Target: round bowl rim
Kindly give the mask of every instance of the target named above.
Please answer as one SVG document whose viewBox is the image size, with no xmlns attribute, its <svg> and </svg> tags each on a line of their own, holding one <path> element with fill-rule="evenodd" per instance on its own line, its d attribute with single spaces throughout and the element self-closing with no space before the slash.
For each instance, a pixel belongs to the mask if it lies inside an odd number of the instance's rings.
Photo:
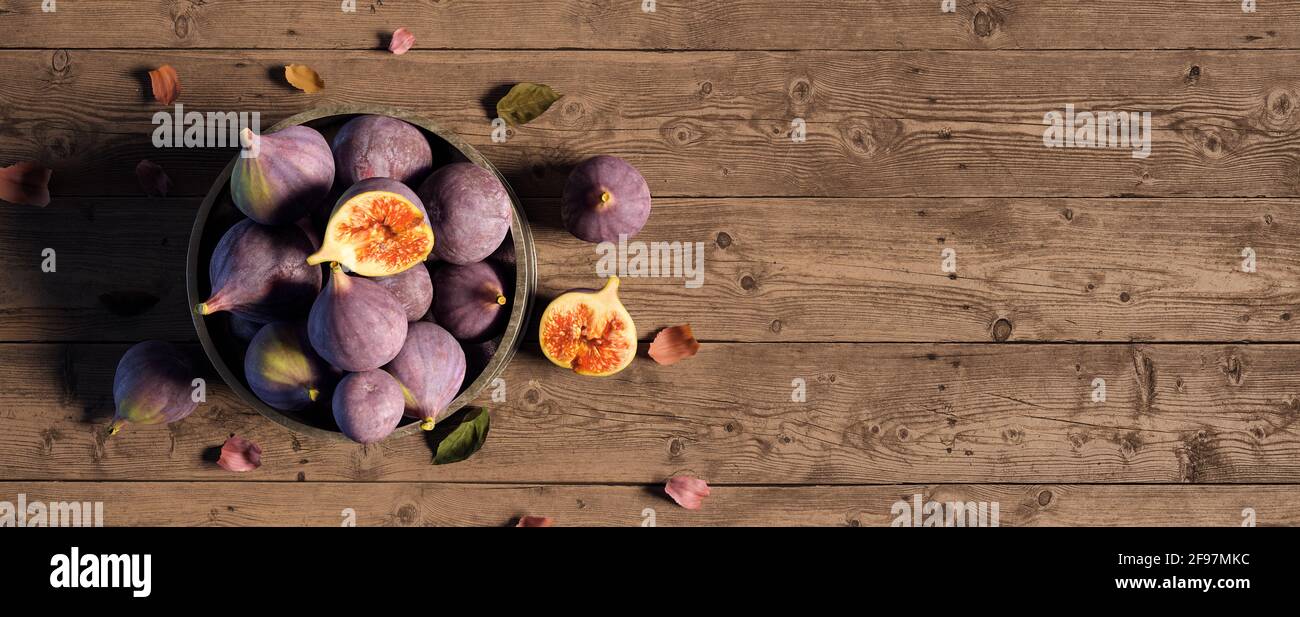
<svg viewBox="0 0 1300 617">
<path fill-rule="evenodd" d="M 502 173 L 475 148 L 450 131 L 425 116 L 398 108 L 368 105 L 324 105 L 289 117 L 275 124 L 266 132 L 271 133 L 289 126 L 305 124 L 338 116 L 381 115 L 401 119 L 427 131 L 448 143 L 469 161 L 494 173 L 505 187 L 512 204 L 511 236 L 514 242 L 516 257 L 515 298 L 507 327 L 496 352 L 478 377 L 453 400 L 441 417 L 446 417 L 467 406 L 489 385 L 499 377 L 516 352 L 524 336 L 534 300 L 533 296 L 537 281 L 535 244 L 522 203 Z M 207 327 L 206 318 L 191 309 L 190 314 L 202 348 L 219 375 L 244 403 L 253 407 L 259 414 L 296 433 L 340 441 L 350 441 L 340 432 L 309 425 L 262 402 L 246 386 L 243 379 L 227 365 Z M 237 154 L 219 175 L 203 199 L 192 226 L 186 261 L 187 302 L 191 308 L 206 298 L 199 293 L 199 264 L 211 258 L 199 254 L 202 240 L 212 209 L 228 190 L 230 177 L 239 155 Z M 419 422 L 412 421 L 395 429 L 389 438 L 420 434 Z"/>
</svg>

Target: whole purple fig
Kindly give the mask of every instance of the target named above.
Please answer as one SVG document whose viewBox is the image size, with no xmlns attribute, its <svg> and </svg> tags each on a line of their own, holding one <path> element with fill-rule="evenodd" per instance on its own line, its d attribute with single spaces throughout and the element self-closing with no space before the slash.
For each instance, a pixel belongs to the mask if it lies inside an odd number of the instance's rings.
<svg viewBox="0 0 1300 617">
<path fill-rule="evenodd" d="M 304 409 L 318 400 L 322 392 L 328 392 L 337 378 L 336 371 L 318 355 L 309 342 L 305 324 L 298 322 L 276 322 L 263 327 L 252 340 L 245 354 L 244 371 L 250 388 L 258 398 L 273 408 L 289 411 Z"/>
<path fill-rule="evenodd" d="M 209 264 L 209 276 L 213 292 L 209 298 L 195 307 L 197 314 L 206 315 L 221 311 L 230 311 L 237 316 L 259 323 L 301 318 L 309 309 L 321 287 L 322 276 L 320 267 L 307 265 L 306 258 L 312 251 L 310 241 L 300 228 L 291 225 L 270 227 L 245 219 L 234 225 L 223 235 L 215 249 Z"/>
<path fill-rule="evenodd" d="M 650 215 L 651 197 L 647 183 L 638 170 L 622 159 L 611 156 L 597 156 L 582 163 L 571 172 L 564 188 L 561 207 L 561 218 L 566 229 L 579 239 L 594 243 L 618 241 L 621 234 L 631 238 L 641 230 Z"/>
<path fill-rule="evenodd" d="M 404 121 L 385 116 L 363 115 L 348 121 L 339 131 L 333 141 L 334 158 L 340 182 L 344 187 L 369 178 L 390 178 L 412 186 L 425 178 L 433 168 L 432 151 L 428 141 L 418 128 Z"/>
<path fill-rule="evenodd" d="M 408 321 L 419 321 L 425 314 L 431 305 L 433 294 L 431 279 L 427 268 L 422 264 L 417 264 L 396 275 L 375 278 L 371 279 L 389 291 L 403 306 Z"/>
<path fill-rule="evenodd" d="M 449 415 L 448 405 L 456 396 L 464 380 L 466 368 L 466 357 L 457 340 L 441 326 L 427 322 L 410 323 L 405 343 L 400 353 L 384 368 L 406 389 L 405 415 L 420 419 L 422 430 L 432 430 L 436 422 Z"/>
<path fill-rule="evenodd" d="M 198 402 L 192 397 L 195 376 L 190 359 L 169 343 L 155 340 L 138 343 L 129 349 L 120 360 L 116 369 L 113 391 L 116 413 L 107 434 L 114 435 L 127 423 L 146 424 L 171 423 L 185 418 L 197 408 Z"/>
<path fill-rule="evenodd" d="M 319 132 L 307 126 L 291 126 L 273 133 L 258 135 L 246 127 L 241 133 L 242 150 L 234 165 L 230 180 L 231 197 L 238 209 L 255 222 L 270 225 L 289 224 L 303 218 L 327 196 L 333 184 L 335 173 L 334 159 L 327 142 Z"/>
<path fill-rule="evenodd" d="M 332 398 L 333 417 L 344 435 L 357 442 L 365 444 L 378 442 L 388 436 L 399 425 L 404 409 L 404 397 L 402 387 L 397 380 L 383 370 L 376 369 L 368 371 L 348 374 L 338 385 Z"/>
<path fill-rule="evenodd" d="M 356 372 L 377 369 L 390 361 L 400 352 L 407 333 L 407 321 L 405 311 L 399 301 L 379 284 L 367 279 L 347 276 L 338 265 L 331 266 L 331 280 L 312 306 L 308 320 L 308 334 L 312 347 L 330 364 L 345 371 Z"/>
<path fill-rule="evenodd" d="M 505 328 L 509 315 L 508 292 L 497 269 L 489 262 L 479 262 L 467 265 L 444 265 L 437 269 L 433 277 L 435 293 L 432 308 L 434 321 L 448 330 L 455 338 L 466 341 L 479 341 L 495 337 Z"/>
<path fill-rule="evenodd" d="M 512 217 L 512 205 L 508 192 L 494 173 L 470 163 L 461 162 L 447 165 L 439 169 L 421 185 L 418 193 L 423 202 L 435 236 L 433 255 L 444 261 L 461 265 L 483 261 L 498 247 L 509 230 Z"/>
</svg>

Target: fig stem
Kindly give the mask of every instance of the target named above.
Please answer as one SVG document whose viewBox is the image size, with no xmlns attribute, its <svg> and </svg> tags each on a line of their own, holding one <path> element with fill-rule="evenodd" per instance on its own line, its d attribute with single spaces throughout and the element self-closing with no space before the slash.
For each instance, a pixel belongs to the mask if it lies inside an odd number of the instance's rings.
<svg viewBox="0 0 1300 617">
<path fill-rule="evenodd" d="M 508 302 L 504 295 L 498 294 L 496 300 L 496 304 L 503 306 Z"/>
<path fill-rule="evenodd" d="M 426 417 L 421 421 L 420 426 L 421 431 L 431 431 L 435 426 L 435 419 L 431 417 Z"/>
<path fill-rule="evenodd" d="M 194 306 L 195 313 L 201 316 L 205 316 L 209 314 L 208 306 L 207 303 L 200 303 Z"/>
<path fill-rule="evenodd" d="M 617 294 L 620 284 L 620 280 L 618 276 L 614 275 L 610 275 L 607 279 L 606 283 L 599 293 L 602 294 Z"/>
<path fill-rule="evenodd" d="M 612 194 L 608 191 L 602 191 L 600 198 L 600 206 L 607 206 L 612 199 Z"/>
<path fill-rule="evenodd" d="M 330 260 L 328 256 L 324 254 L 324 249 L 321 249 L 307 258 L 308 265 L 318 265 Z M 332 264 L 330 269 L 334 269 L 336 264 Z"/>
<path fill-rule="evenodd" d="M 121 419 L 115 419 L 110 425 L 107 431 L 106 438 L 111 437 L 119 433 L 126 423 L 126 421 Z"/>
<path fill-rule="evenodd" d="M 307 392 L 309 399 L 314 402 L 318 399 L 320 392 L 319 388 L 312 387 L 308 387 Z"/>
<path fill-rule="evenodd" d="M 245 127 L 240 131 L 241 143 L 244 147 L 250 149 L 256 146 L 259 137 L 250 127 Z"/>
</svg>

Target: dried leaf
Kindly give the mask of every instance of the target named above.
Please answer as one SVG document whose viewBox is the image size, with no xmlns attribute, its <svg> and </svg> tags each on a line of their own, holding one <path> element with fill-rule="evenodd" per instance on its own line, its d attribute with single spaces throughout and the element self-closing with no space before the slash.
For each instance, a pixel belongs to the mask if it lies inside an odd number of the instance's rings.
<svg viewBox="0 0 1300 617">
<path fill-rule="evenodd" d="M 490 417 L 488 412 L 481 408 L 469 408 L 437 424 L 432 431 L 426 433 L 427 439 L 434 449 L 435 453 L 433 461 L 435 465 L 448 464 L 463 461 L 479 450 L 486 441 L 490 426 Z"/>
<path fill-rule="evenodd" d="M 150 196 L 166 196 L 172 185 L 171 180 L 161 166 L 145 158 L 138 163 L 135 171 L 140 185 L 146 194 Z"/>
<path fill-rule="evenodd" d="M 50 198 L 48 187 L 52 171 L 34 162 L 24 161 L 0 169 L 0 200 L 6 201 L 16 204 L 43 207 L 49 204 Z"/>
<path fill-rule="evenodd" d="M 552 527 L 554 522 L 553 517 L 533 516 L 530 515 L 521 517 L 515 527 Z"/>
<path fill-rule="evenodd" d="M 223 445 L 218 463 L 220 467 L 229 471 L 238 472 L 252 471 L 260 467 L 262 450 L 260 446 L 252 442 L 237 436 L 231 436 Z"/>
<path fill-rule="evenodd" d="M 415 37 L 405 28 L 399 28 L 393 34 L 389 46 L 389 50 L 396 55 L 401 55 L 407 52 L 415 44 Z"/>
<path fill-rule="evenodd" d="M 687 358 L 693 357 L 698 352 L 700 345 L 693 335 L 690 324 L 662 329 L 656 336 L 649 348 L 648 355 L 659 364 L 667 366 Z"/>
<path fill-rule="evenodd" d="M 705 481 L 697 478 L 686 476 L 675 476 L 666 482 L 665 491 L 674 501 L 684 508 L 690 510 L 696 510 L 701 508 L 704 499 L 710 495 L 710 489 Z"/>
<path fill-rule="evenodd" d="M 307 93 L 318 93 L 324 89 L 324 83 L 320 76 L 312 69 L 306 65 L 294 64 L 290 64 L 285 67 L 285 77 L 289 84 Z"/>
<path fill-rule="evenodd" d="M 539 117 L 546 111 L 562 96 L 549 86 L 530 83 L 521 83 L 513 86 L 506 96 L 497 103 L 497 115 L 513 126 L 523 125 Z"/>
<path fill-rule="evenodd" d="M 178 75 L 175 69 L 169 65 L 163 65 L 157 69 L 149 72 L 154 99 L 165 105 L 170 105 L 179 97 L 181 90 Z"/>
</svg>

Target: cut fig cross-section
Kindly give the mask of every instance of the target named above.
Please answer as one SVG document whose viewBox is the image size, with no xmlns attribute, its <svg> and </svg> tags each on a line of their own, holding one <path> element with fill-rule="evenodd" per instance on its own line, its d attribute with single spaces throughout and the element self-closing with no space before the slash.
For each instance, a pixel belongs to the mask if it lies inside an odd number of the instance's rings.
<svg viewBox="0 0 1300 617">
<path fill-rule="evenodd" d="M 416 194 L 398 181 L 385 178 L 372 178 L 356 183 L 340 197 L 327 224 L 321 248 L 307 259 L 309 265 L 335 261 L 353 272 L 365 276 L 386 276 L 398 274 L 425 260 L 434 246 L 434 233 Z"/>
<path fill-rule="evenodd" d="M 542 315 L 539 330 L 539 339 L 544 355 L 553 363 L 587 376 L 606 376 L 615 374 L 628 366 L 636 355 L 637 337 L 634 323 L 618 297 L 619 279 L 612 275 L 600 291 L 576 290 L 561 295 L 551 302 Z"/>
</svg>

